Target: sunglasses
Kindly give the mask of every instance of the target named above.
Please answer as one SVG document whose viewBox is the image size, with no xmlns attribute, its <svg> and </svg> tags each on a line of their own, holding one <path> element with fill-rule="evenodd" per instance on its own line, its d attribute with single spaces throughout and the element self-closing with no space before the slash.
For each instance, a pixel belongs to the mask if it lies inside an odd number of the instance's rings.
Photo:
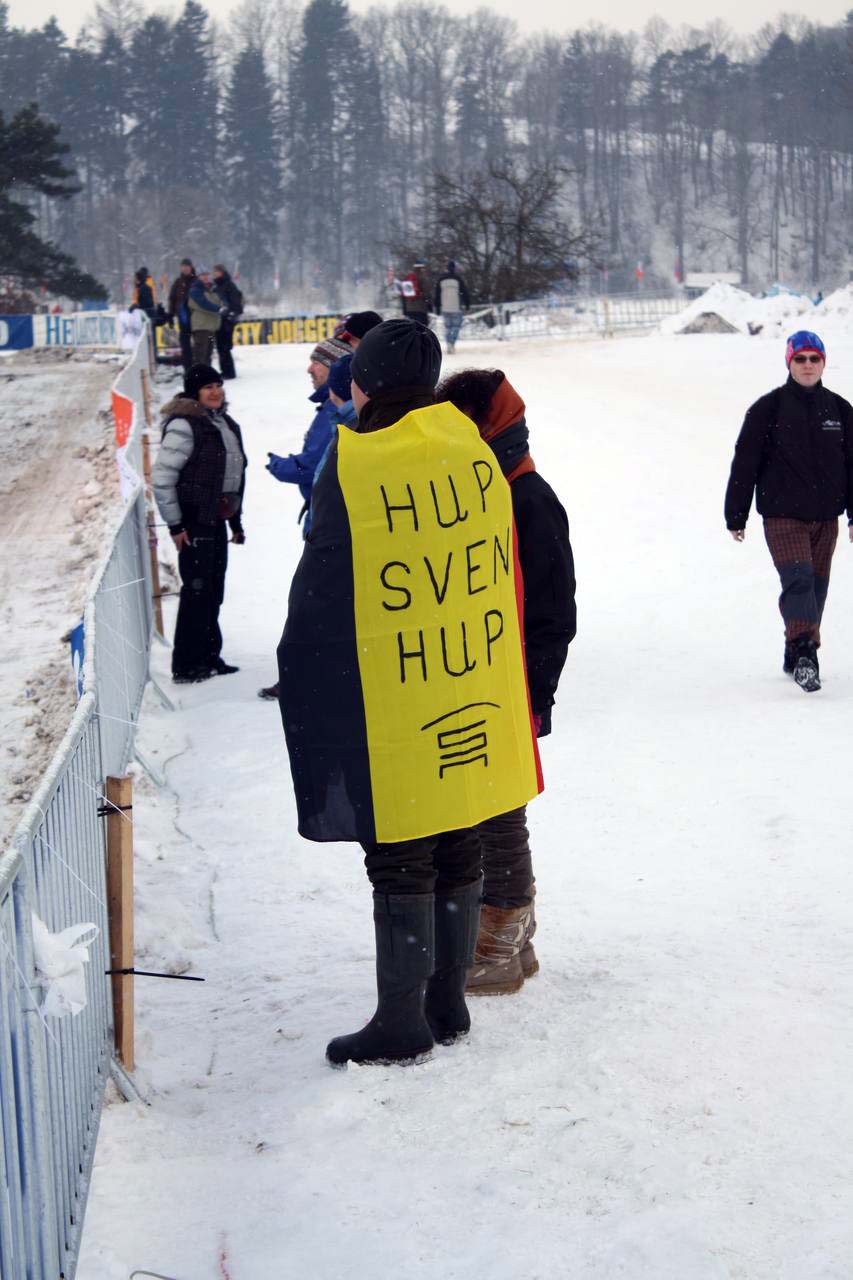
<svg viewBox="0 0 853 1280">
<path fill-rule="evenodd" d="M 823 362 L 823 357 L 819 355 L 795 355 L 793 358 L 793 362 L 799 364 L 803 364 L 807 363 L 812 364 L 819 364 Z"/>
</svg>

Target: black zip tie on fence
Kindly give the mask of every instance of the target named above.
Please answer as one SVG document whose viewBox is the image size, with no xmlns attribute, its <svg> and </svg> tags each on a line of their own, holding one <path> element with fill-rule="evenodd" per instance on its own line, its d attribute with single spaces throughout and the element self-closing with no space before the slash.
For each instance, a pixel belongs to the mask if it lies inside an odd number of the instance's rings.
<svg viewBox="0 0 853 1280">
<path fill-rule="evenodd" d="M 207 981 L 204 977 L 148 971 L 141 971 L 131 967 L 129 968 L 115 968 L 104 971 L 106 975 L 119 975 L 148 976 L 157 978 L 201 982 Z"/>
<path fill-rule="evenodd" d="M 105 799 L 105 803 L 98 808 L 97 812 L 97 816 L 102 817 L 109 816 L 114 813 L 119 813 L 132 812 L 133 805 L 117 805 Z"/>
<path fill-rule="evenodd" d="M 166 596 L 175 596 L 181 594 L 176 591 L 162 591 L 158 593 L 152 593 L 152 599 L 158 599 L 162 598 Z"/>
</svg>

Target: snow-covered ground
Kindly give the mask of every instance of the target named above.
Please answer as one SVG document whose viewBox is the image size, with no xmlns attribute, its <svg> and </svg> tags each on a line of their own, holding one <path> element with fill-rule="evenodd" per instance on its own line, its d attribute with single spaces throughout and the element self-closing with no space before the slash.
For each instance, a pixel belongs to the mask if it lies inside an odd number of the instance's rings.
<svg viewBox="0 0 853 1280">
<path fill-rule="evenodd" d="M 0 578 L 3 642 L 0 657 L 0 713 L 5 747 L 0 790 L 0 839 L 7 835 L 36 786 L 46 764 L 69 723 L 76 700 L 67 633 L 78 621 L 92 574 L 103 553 L 103 534 L 121 510 L 109 393 L 123 356 L 40 348 L 0 356 L 0 503 L 2 507 Z"/>
<path fill-rule="evenodd" d="M 533 455 L 569 510 L 578 576 L 579 630 L 558 695 L 554 735 L 542 743 L 546 791 L 531 807 L 542 972 L 516 996 L 474 1002 L 471 1038 L 415 1067 L 328 1069 L 322 1056 L 329 1036 L 357 1029 L 374 1010 L 371 898 L 357 847 L 312 845 L 299 839 L 278 710 L 254 695 L 272 677 L 289 580 L 300 553 L 297 494 L 264 472 L 265 453 L 297 447 L 310 415 L 305 348 L 245 349 L 229 394 L 251 457 L 243 547 L 233 548 L 224 614 L 225 656 L 241 665 L 239 675 L 174 691 L 174 713 L 148 697 L 140 744 L 169 779 L 162 792 L 140 777 L 135 802 L 139 966 L 202 974 L 205 984 L 137 979 L 139 1084 L 150 1105 L 114 1103 L 104 1112 L 78 1280 L 125 1280 L 136 1266 L 180 1280 L 386 1280 L 435 1278 L 514 1280 L 848 1280 L 851 1273 L 851 913 L 847 797 L 853 676 L 853 546 L 839 540 L 824 630 L 822 693 L 804 696 L 784 675 L 775 575 L 755 517 L 741 546 L 725 533 L 721 506 L 732 446 L 747 404 L 784 378 L 783 343 L 755 337 L 656 337 L 591 343 L 481 344 L 446 362 L 502 366 L 527 401 Z M 853 351 L 831 347 L 827 385 L 853 393 Z M 156 649 L 155 676 L 168 686 L 168 651 Z"/>
</svg>

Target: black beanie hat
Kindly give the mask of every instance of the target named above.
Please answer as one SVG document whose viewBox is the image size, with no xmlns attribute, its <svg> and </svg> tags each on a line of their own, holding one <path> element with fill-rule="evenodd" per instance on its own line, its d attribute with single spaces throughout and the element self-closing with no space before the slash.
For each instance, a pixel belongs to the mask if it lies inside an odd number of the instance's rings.
<svg viewBox="0 0 853 1280">
<path fill-rule="evenodd" d="M 343 322 L 345 332 L 358 339 L 363 339 L 368 332 L 382 323 L 382 317 L 376 311 L 365 311 L 348 314 Z"/>
<path fill-rule="evenodd" d="M 433 391 L 437 383 L 441 364 L 441 347 L 434 333 L 424 325 L 408 319 L 392 319 L 372 328 L 361 341 L 352 359 L 352 378 L 365 395 L 374 396 L 382 392 L 404 387 L 425 387 Z"/>
<path fill-rule="evenodd" d="M 214 384 L 222 385 L 223 380 L 222 375 L 219 371 L 206 364 L 194 364 L 185 375 L 184 384 L 185 395 L 197 400 L 199 391 L 206 386 Z"/>
</svg>

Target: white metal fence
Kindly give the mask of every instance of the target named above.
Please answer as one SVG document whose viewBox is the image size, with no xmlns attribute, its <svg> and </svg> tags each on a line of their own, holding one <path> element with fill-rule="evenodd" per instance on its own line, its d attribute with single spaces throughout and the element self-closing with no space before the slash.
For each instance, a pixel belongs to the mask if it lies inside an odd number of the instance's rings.
<svg viewBox="0 0 853 1280">
<path fill-rule="evenodd" d="M 471 307 L 460 334 L 460 341 L 490 338 L 507 339 L 553 337 L 612 337 L 619 333 L 643 332 L 655 328 L 665 317 L 682 311 L 686 304 L 683 295 L 646 295 L 638 293 L 627 295 L 595 295 L 548 299 L 523 300 Z M 441 329 L 440 318 L 433 322 Z"/>
<path fill-rule="evenodd" d="M 74 1275 L 100 1113 L 112 1057 L 113 1027 L 106 878 L 106 777 L 123 775 L 133 750 L 134 734 L 146 681 L 153 621 L 145 496 L 141 479 L 141 437 L 144 420 L 142 373 L 149 359 L 147 332 L 114 387 L 132 403 L 132 429 L 120 459 L 126 502 L 89 595 L 84 617 L 84 691 L 65 737 L 15 833 L 13 848 L 0 855 L 0 1280 L 70 1280 Z M 100 933 L 88 952 L 86 1008 L 74 1018 L 46 1018 L 36 985 L 31 921 L 33 912 L 54 934 L 73 924 L 94 921 Z"/>
</svg>

